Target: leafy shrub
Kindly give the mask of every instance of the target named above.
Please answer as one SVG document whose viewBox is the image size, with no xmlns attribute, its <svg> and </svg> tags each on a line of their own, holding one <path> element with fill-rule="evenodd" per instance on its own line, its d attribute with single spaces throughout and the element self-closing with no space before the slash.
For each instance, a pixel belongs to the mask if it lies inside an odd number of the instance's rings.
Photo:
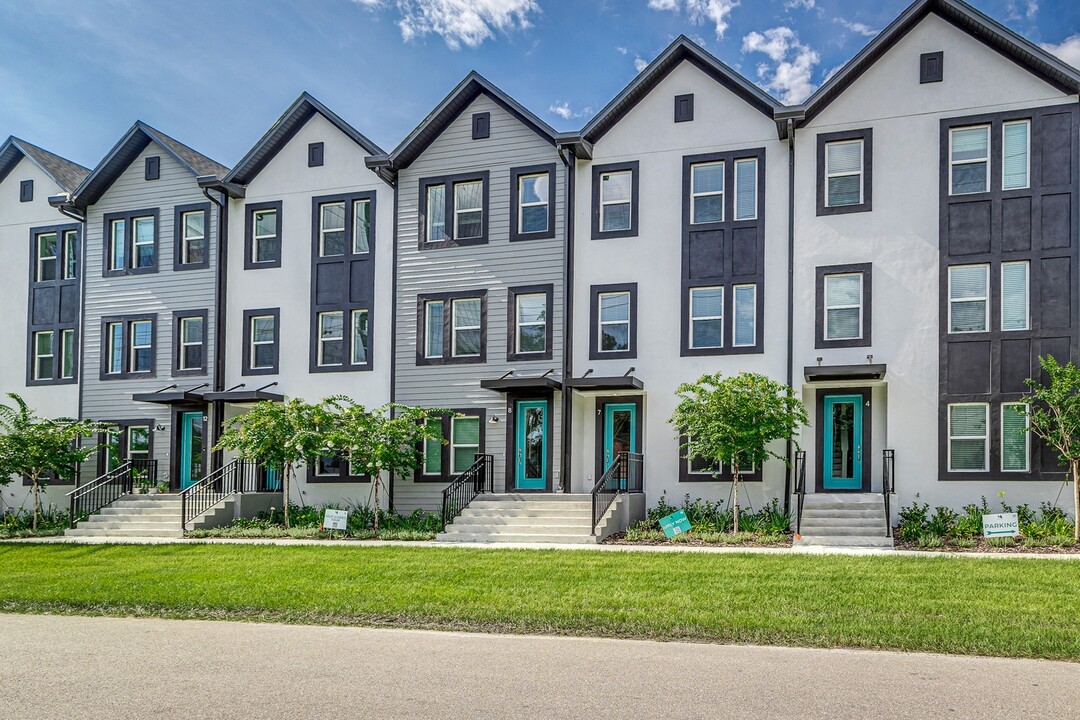
<svg viewBox="0 0 1080 720">
<path fill-rule="evenodd" d="M 69 526 L 69 515 L 67 510 L 61 510 L 54 506 L 41 509 L 38 522 L 38 527 L 36 531 L 32 530 L 33 514 L 31 510 L 17 510 L 0 513 L 0 538 L 40 537 L 62 535 Z"/>
<path fill-rule="evenodd" d="M 346 503 L 315 506 L 289 505 L 290 530 L 284 528 L 284 514 L 281 509 L 272 508 L 251 518 L 238 518 L 228 527 L 188 532 L 189 537 L 271 537 L 324 538 L 332 536 L 329 531 L 320 530 L 326 509 L 343 509 L 349 512 L 346 531 L 334 531 L 333 536 L 360 539 L 374 538 L 374 512 L 370 507 L 356 503 Z M 408 515 L 400 515 L 383 510 L 379 511 L 380 538 L 404 540 L 430 540 L 442 529 L 440 516 L 418 509 Z"/>
<path fill-rule="evenodd" d="M 916 541 L 918 546 L 922 548 L 933 549 L 944 547 L 944 539 L 933 531 L 927 530 L 919 534 Z"/>
<path fill-rule="evenodd" d="M 1003 548 L 1008 547 L 1014 547 L 1016 544 L 1014 537 L 996 537 L 988 538 L 986 542 L 991 546 Z"/>
<path fill-rule="evenodd" d="M 1048 543 L 1053 546 L 1067 548 L 1075 547 L 1076 541 L 1071 533 L 1067 535 L 1056 535 L 1049 538 Z"/>
<path fill-rule="evenodd" d="M 935 535 L 939 538 L 946 538 L 952 533 L 954 525 L 960 516 L 950 508 L 943 506 L 938 506 L 935 510 L 934 515 L 926 522 L 926 531 Z"/>
<path fill-rule="evenodd" d="M 971 504 L 964 506 L 962 515 L 958 517 L 953 531 L 954 537 L 963 538 L 974 538 L 982 535 L 982 516 L 990 512 L 986 497 L 982 496 L 981 505 Z"/>
<path fill-rule="evenodd" d="M 919 537 L 926 528 L 929 508 L 928 504 L 919 505 L 917 502 L 909 506 L 901 508 L 898 512 L 899 523 L 897 533 L 900 540 L 907 542 L 917 542 Z"/>
<path fill-rule="evenodd" d="M 953 545 L 958 548 L 971 548 L 975 546 L 975 540 L 969 537 L 956 537 L 952 542 Z"/>
<path fill-rule="evenodd" d="M 719 534 L 730 533 L 733 528 L 733 512 L 724 508 L 724 501 L 707 501 L 700 499 L 691 500 L 690 495 L 685 494 L 681 508 L 677 508 L 669 504 L 663 493 L 656 506 L 647 511 L 646 520 L 642 521 L 641 527 L 634 530 L 635 534 L 641 533 L 646 529 L 660 533 L 660 537 L 665 539 L 658 521 L 682 508 L 691 526 L 691 533 L 702 538 L 707 534 Z M 779 499 L 774 498 L 755 513 L 747 513 L 744 508 L 740 515 L 740 530 L 759 535 L 782 535 L 790 532 L 790 516 L 781 508 Z M 628 531 L 627 539 L 634 540 Z"/>
</svg>

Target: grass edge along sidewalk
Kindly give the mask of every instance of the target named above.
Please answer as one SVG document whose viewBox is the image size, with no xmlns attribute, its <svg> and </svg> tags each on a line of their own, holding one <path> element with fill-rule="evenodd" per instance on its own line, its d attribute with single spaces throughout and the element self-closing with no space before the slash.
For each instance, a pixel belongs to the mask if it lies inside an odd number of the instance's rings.
<svg viewBox="0 0 1080 720">
<path fill-rule="evenodd" d="M 1072 563 L 875 556 L 601 552 L 597 551 L 444 549 L 417 547 L 285 547 L 266 545 L 85 545 L 16 543 L 0 545 L 0 611 L 60 613 L 420 628 L 934 652 L 1080 661 L 1080 614 L 1075 613 L 1075 598 L 1080 596 L 1080 576 Z"/>
</svg>

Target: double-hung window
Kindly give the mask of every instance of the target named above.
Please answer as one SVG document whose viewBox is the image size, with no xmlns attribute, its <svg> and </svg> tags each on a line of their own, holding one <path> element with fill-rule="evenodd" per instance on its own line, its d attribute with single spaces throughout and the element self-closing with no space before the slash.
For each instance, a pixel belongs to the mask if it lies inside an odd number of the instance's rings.
<svg viewBox="0 0 1080 720">
<path fill-rule="evenodd" d="M 111 322 L 106 324 L 105 341 L 106 339 L 105 350 L 106 354 L 105 373 L 117 375 L 123 373 L 124 327 L 123 322 Z"/>
<path fill-rule="evenodd" d="M 949 333 L 985 332 L 988 328 L 989 306 L 989 265 L 985 264 L 949 266 Z"/>
<path fill-rule="evenodd" d="M 130 322 L 129 331 L 130 351 L 128 372 L 133 374 L 150 373 L 153 368 L 153 324 L 149 319 Z"/>
<path fill-rule="evenodd" d="M 432 300 L 425 303 L 425 347 L 424 358 L 442 358 L 444 353 L 444 324 L 445 300 Z"/>
<path fill-rule="evenodd" d="M 468 469 L 476 462 L 476 455 L 483 453 L 484 434 L 483 411 L 472 409 L 452 410 L 447 416 L 429 418 L 426 426 L 430 436 L 417 448 L 422 459 L 414 477 L 421 482 L 456 476 Z"/>
<path fill-rule="evenodd" d="M 50 282 L 57 279 L 58 254 L 57 233 L 50 232 L 37 235 L 36 262 L 36 270 L 35 281 L 40 282 Z"/>
<path fill-rule="evenodd" d="M 281 243 L 282 201 L 271 202 L 251 203 L 246 206 L 246 224 L 245 228 L 246 246 L 245 269 L 281 267 Z"/>
<path fill-rule="evenodd" d="M 176 206 L 174 210 L 174 270 L 190 270 L 207 268 L 209 264 L 209 243 L 208 239 L 210 208 L 209 203 Z"/>
<path fill-rule="evenodd" d="M 418 296 L 418 321 L 422 326 L 417 338 L 417 363 L 422 364 L 434 364 L 446 362 L 457 362 L 468 363 L 485 361 L 486 303 L 486 291 L 477 291 L 433 296 Z"/>
<path fill-rule="evenodd" d="M 276 308 L 249 310 L 244 311 L 244 366 L 241 374 L 249 375 L 270 374 L 278 372 L 280 330 L 279 325 L 280 311 Z"/>
<path fill-rule="evenodd" d="M 155 217 L 137 217 L 132 219 L 133 231 L 133 253 L 134 267 L 140 269 L 156 267 L 156 248 Z"/>
<path fill-rule="evenodd" d="M 1025 330 L 1029 329 L 1029 261 L 1017 261 L 1001 263 L 1001 330 L 1006 331 Z"/>
<path fill-rule="evenodd" d="M 518 354 L 543 353 L 547 350 L 548 302 L 546 292 L 515 295 L 516 330 L 514 351 Z"/>
<path fill-rule="evenodd" d="M 206 318 L 205 314 L 178 317 L 176 321 L 176 371 L 182 373 L 205 371 Z"/>
<path fill-rule="evenodd" d="M 990 132 L 989 124 L 970 127 L 952 128 L 949 133 L 950 171 L 950 194 L 955 195 L 985 192 L 989 190 L 990 172 L 989 162 Z"/>
<path fill-rule="evenodd" d="M 318 313 L 318 366 L 337 366 L 343 364 L 344 350 L 344 341 L 343 312 L 339 311 Z"/>
<path fill-rule="evenodd" d="M 322 203 L 319 208 L 319 253 L 320 257 L 340 256 L 345 254 L 346 240 L 346 205 L 345 201 Z"/>
<path fill-rule="evenodd" d="M 753 220 L 757 218 L 757 159 L 753 158 L 737 159 L 734 164 L 735 172 L 735 221 Z"/>
<path fill-rule="evenodd" d="M 487 242 L 488 224 L 487 212 L 489 172 L 484 172 L 420 179 L 421 226 L 420 249 L 458 245 L 482 244 Z"/>
<path fill-rule="evenodd" d="M 824 294 L 825 298 L 824 321 L 824 339 L 827 341 L 860 339 L 862 335 L 863 317 L 862 299 L 863 295 L 863 273 L 839 273 L 824 275 Z"/>
<path fill-rule="evenodd" d="M 104 215 L 103 219 L 106 229 L 106 253 L 105 276 L 152 272 L 156 272 L 158 267 L 158 230 L 157 226 L 158 210 L 153 209 L 121 213 L 112 213 Z"/>
<path fill-rule="evenodd" d="M 109 229 L 109 241 L 108 266 L 111 271 L 119 272 L 124 270 L 126 266 L 126 228 L 127 224 L 125 219 L 113 219 L 108 225 Z"/>
<path fill-rule="evenodd" d="M 632 327 L 630 315 L 631 296 L 630 292 L 624 291 L 604 292 L 599 294 L 598 348 L 600 353 L 617 352 L 624 352 L 630 349 Z"/>
<path fill-rule="evenodd" d="M 457 298 L 452 301 L 452 357 L 479 357 L 481 353 L 482 333 L 481 298 Z"/>
<path fill-rule="evenodd" d="M 1006 472 L 1026 472 L 1030 470 L 1030 455 L 1029 406 L 1024 403 L 1001 403 L 1001 471 Z"/>
<path fill-rule="evenodd" d="M 690 288 L 690 347 L 694 349 L 723 347 L 724 337 L 723 320 L 724 298 L 724 288 L 721 286 Z"/>
<path fill-rule="evenodd" d="M 454 183 L 454 240 L 478 240 L 483 236 L 484 190 L 484 184 L 482 180 L 471 180 Z"/>
<path fill-rule="evenodd" d="M 756 329 L 757 307 L 756 297 L 757 286 L 753 284 L 740 284 L 733 286 L 733 298 L 734 310 L 732 335 L 733 333 L 733 347 L 751 347 L 756 345 L 757 337 Z"/>
<path fill-rule="evenodd" d="M 426 240 L 429 243 L 446 241 L 446 187 L 443 183 L 426 187 Z"/>
<path fill-rule="evenodd" d="M 863 140 L 857 139 L 826 143 L 825 148 L 826 207 L 835 207 L 857 205 L 863 201 Z"/>
<path fill-rule="evenodd" d="M 631 216 L 633 199 L 632 194 L 632 173 L 628 170 L 600 173 L 600 212 L 601 220 L 600 224 L 602 232 L 612 232 L 629 231 L 632 226 Z"/>
<path fill-rule="evenodd" d="M 548 213 L 550 202 L 550 174 L 546 173 L 538 173 L 518 177 L 518 224 L 520 235 L 545 233 L 549 228 Z"/>
<path fill-rule="evenodd" d="M 34 333 L 33 337 L 34 357 L 34 380 L 52 379 L 54 375 L 55 352 L 54 331 L 42 331 Z"/>
<path fill-rule="evenodd" d="M 452 472 L 456 475 L 468 469 L 476 460 L 475 456 L 479 453 L 480 443 L 480 418 L 475 416 L 451 417 L 450 450 Z"/>
<path fill-rule="evenodd" d="M 145 461 L 149 460 L 150 452 L 150 427 L 143 425 L 131 425 L 126 428 L 127 452 L 127 459 L 137 461 Z"/>
<path fill-rule="evenodd" d="M 957 403 L 948 405 L 948 429 L 949 433 L 948 458 L 948 471 L 959 472 L 986 471 L 989 465 L 989 405 L 985 403 Z"/>
<path fill-rule="evenodd" d="M 696 224 L 715 223 L 722 222 L 724 218 L 725 176 L 725 163 L 721 162 L 699 163 L 691 166 L 691 223 Z"/>
<path fill-rule="evenodd" d="M 104 318 L 102 325 L 102 379 L 125 378 L 139 376 L 152 376 L 155 371 L 156 333 L 154 316 Z"/>
</svg>

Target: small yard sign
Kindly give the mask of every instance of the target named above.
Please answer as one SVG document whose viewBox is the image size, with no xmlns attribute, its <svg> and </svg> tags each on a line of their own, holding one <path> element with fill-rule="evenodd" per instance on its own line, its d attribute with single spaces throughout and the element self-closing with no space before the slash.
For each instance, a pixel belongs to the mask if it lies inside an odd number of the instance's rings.
<svg viewBox="0 0 1080 720">
<path fill-rule="evenodd" d="M 983 527 L 984 537 L 994 537 L 1015 536 L 1019 535 L 1018 515 L 1014 513 L 997 514 L 983 515 Z"/>
<path fill-rule="evenodd" d="M 680 510 L 668 516 L 661 518 L 659 522 L 666 536 L 670 538 L 683 533 L 690 532 L 691 526 L 684 511 Z"/>
<path fill-rule="evenodd" d="M 324 517 L 323 528 L 329 530 L 341 530 L 343 531 L 347 529 L 347 523 L 348 513 L 346 510 L 326 509 Z"/>
</svg>

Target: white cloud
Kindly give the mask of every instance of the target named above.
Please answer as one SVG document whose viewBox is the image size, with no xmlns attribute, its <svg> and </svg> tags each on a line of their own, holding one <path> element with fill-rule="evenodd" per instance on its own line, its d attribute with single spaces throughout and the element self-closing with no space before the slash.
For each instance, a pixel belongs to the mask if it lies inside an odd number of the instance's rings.
<svg viewBox="0 0 1080 720">
<path fill-rule="evenodd" d="M 574 111 L 567 101 L 557 101 L 548 107 L 549 112 L 560 117 L 565 120 L 569 120 L 575 118 L 586 117 L 591 116 L 594 112 L 593 107 L 586 107 L 579 111 Z"/>
<path fill-rule="evenodd" d="M 714 24 L 717 38 L 723 38 L 725 32 L 729 26 L 728 17 L 734 8 L 740 5 L 739 0 L 648 0 L 648 7 L 655 10 L 676 12 L 685 11 L 690 22 L 696 24 L 703 24 L 707 21 Z"/>
<path fill-rule="evenodd" d="M 743 36 L 742 53 L 760 52 L 765 54 L 772 63 L 759 63 L 757 70 L 759 84 L 787 104 L 798 103 L 806 99 L 817 88 L 812 81 L 814 69 L 820 62 L 820 54 L 800 41 L 796 32 L 789 27 L 781 26 L 760 33 L 755 31 Z"/>
<path fill-rule="evenodd" d="M 875 37 L 880 31 L 860 22 L 851 22 L 842 17 L 838 17 L 833 21 L 840 24 L 850 31 L 865 37 Z"/>
<path fill-rule="evenodd" d="M 624 55 L 628 54 L 629 51 L 628 48 L 621 46 L 617 46 L 616 50 L 619 54 Z"/>
<path fill-rule="evenodd" d="M 1006 6 L 1006 21 L 1018 21 L 1024 19 L 1031 21 L 1035 19 L 1039 9 L 1039 4 L 1037 0 L 1027 0 L 1023 4 L 1023 11 L 1015 0 L 1009 0 Z"/>
<path fill-rule="evenodd" d="M 638 73 L 642 72 L 648 65 L 647 61 L 637 56 L 634 61 L 634 67 Z"/>
<path fill-rule="evenodd" d="M 813 9 L 816 4 L 816 0 L 788 0 L 784 2 L 783 7 L 787 10 L 798 8 L 803 8 L 807 10 Z"/>
<path fill-rule="evenodd" d="M 1080 33 L 1076 33 L 1068 37 L 1060 43 L 1056 44 L 1050 43 L 1045 43 L 1040 46 L 1075 68 L 1080 68 Z"/>
<path fill-rule="evenodd" d="M 407 41 L 433 33 L 441 36 L 451 49 L 460 49 L 463 44 L 474 48 L 494 37 L 496 32 L 508 32 L 531 27 L 530 14 L 542 12 L 536 0 L 352 0 L 357 4 L 372 9 L 380 9 L 393 5 L 402 16 L 398 23 L 403 39 Z"/>
</svg>

